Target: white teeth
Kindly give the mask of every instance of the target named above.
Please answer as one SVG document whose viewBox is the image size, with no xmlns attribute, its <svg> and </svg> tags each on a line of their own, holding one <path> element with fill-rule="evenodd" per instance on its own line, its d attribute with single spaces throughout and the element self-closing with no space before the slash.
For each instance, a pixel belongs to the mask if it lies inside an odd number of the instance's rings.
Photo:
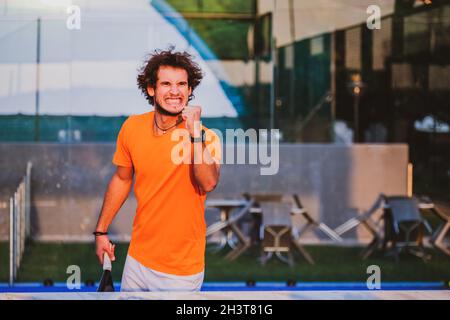
<svg viewBox="0 0 450 320">
<path fill-rule="evenodd" d="M 177 104 L 181 103 L 181 99 L 166 99 L 166 101 L 168 104 L 175 105 L 179 105 Z"/>
</svg>

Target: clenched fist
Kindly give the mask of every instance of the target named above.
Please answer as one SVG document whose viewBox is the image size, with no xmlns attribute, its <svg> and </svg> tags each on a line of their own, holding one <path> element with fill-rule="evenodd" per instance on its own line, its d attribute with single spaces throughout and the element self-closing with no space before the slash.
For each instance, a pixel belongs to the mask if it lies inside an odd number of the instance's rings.
<svg viewBox="0 0 450 320">
<path fill-rule="evenodd" d="M 199 106 L 187 106 L 183 109 L 182 114 L 183 120 L 185 120 L 185 126 L 192 138 L 193 137 L 199 137 L 201 134 L 201 125 L 200 121 L 201 117 L 201 107 Z"/>
</svg>

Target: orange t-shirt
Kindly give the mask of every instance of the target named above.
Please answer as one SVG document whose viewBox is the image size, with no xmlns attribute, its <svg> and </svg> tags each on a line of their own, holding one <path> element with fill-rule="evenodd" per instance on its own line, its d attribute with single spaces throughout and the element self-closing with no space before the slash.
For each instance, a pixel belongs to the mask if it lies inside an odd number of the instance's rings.
<svg viewBox="0 0 450 320">
<path fill-rule="evenodd" d="M 173 161 L 172 151 L 175 146 L 180 144 L 181 140 L 173 142 L 171 137 L 174 130 L 185 128 L 184 121 L 175 128 L 161 136 L 155 136 L 152 129 L 153 125 L 154 111 L 139 115 L 131 116 L 124 122 L 118 136 L 113 162 L 116 166 L 134 167 L 135 177 L 134 191 L 137 201 L 137 207 L 128 254 L 145 266 L 161 272 L 177 275 L 191 275 L 201 272 L 204 268 L 204 261 L 206 238 L 206 225 L 204 217 L 204 204 L 207 194 L 202 194 L 194 181 L 192 165 Z M 210 140 L 220 144 L 218 136 L 214 132 L 203 127 L 210 136 Z M 211 153 L 216 162 L 220 162 L 220 150 Z"/>
</svg>

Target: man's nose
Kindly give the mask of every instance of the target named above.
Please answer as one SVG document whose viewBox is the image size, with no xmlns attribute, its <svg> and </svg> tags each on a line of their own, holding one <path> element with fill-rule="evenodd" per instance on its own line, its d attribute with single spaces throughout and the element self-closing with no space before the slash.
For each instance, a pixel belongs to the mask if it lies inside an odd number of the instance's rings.
<svg viewBox="0 0 450 320">
<path fill-rule="evenodd" d="M 172 85 L 170 88 L 170 93 L 173 94 L 177 94 L 179 93 L 179 89 L 177 85 Z"/>
</svg>

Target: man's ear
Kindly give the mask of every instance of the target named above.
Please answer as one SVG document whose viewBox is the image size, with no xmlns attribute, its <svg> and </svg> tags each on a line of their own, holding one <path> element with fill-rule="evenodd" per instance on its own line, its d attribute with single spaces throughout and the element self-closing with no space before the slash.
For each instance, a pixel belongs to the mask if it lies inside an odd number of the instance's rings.
<svg viewBox="0 0 450 320">
<path fill-rule="evenodd" d="M 192 87 L 189 86 L 188 96 L 189 94 L 189 97 L 192 93 Z"/>
<path fill-rule="evenodd" d="M 148 85 L 147 90 L 148 94 L 153 97 L 155 95 L 155 91 L 153 87 L 149 86 Z"/>
</svg>

